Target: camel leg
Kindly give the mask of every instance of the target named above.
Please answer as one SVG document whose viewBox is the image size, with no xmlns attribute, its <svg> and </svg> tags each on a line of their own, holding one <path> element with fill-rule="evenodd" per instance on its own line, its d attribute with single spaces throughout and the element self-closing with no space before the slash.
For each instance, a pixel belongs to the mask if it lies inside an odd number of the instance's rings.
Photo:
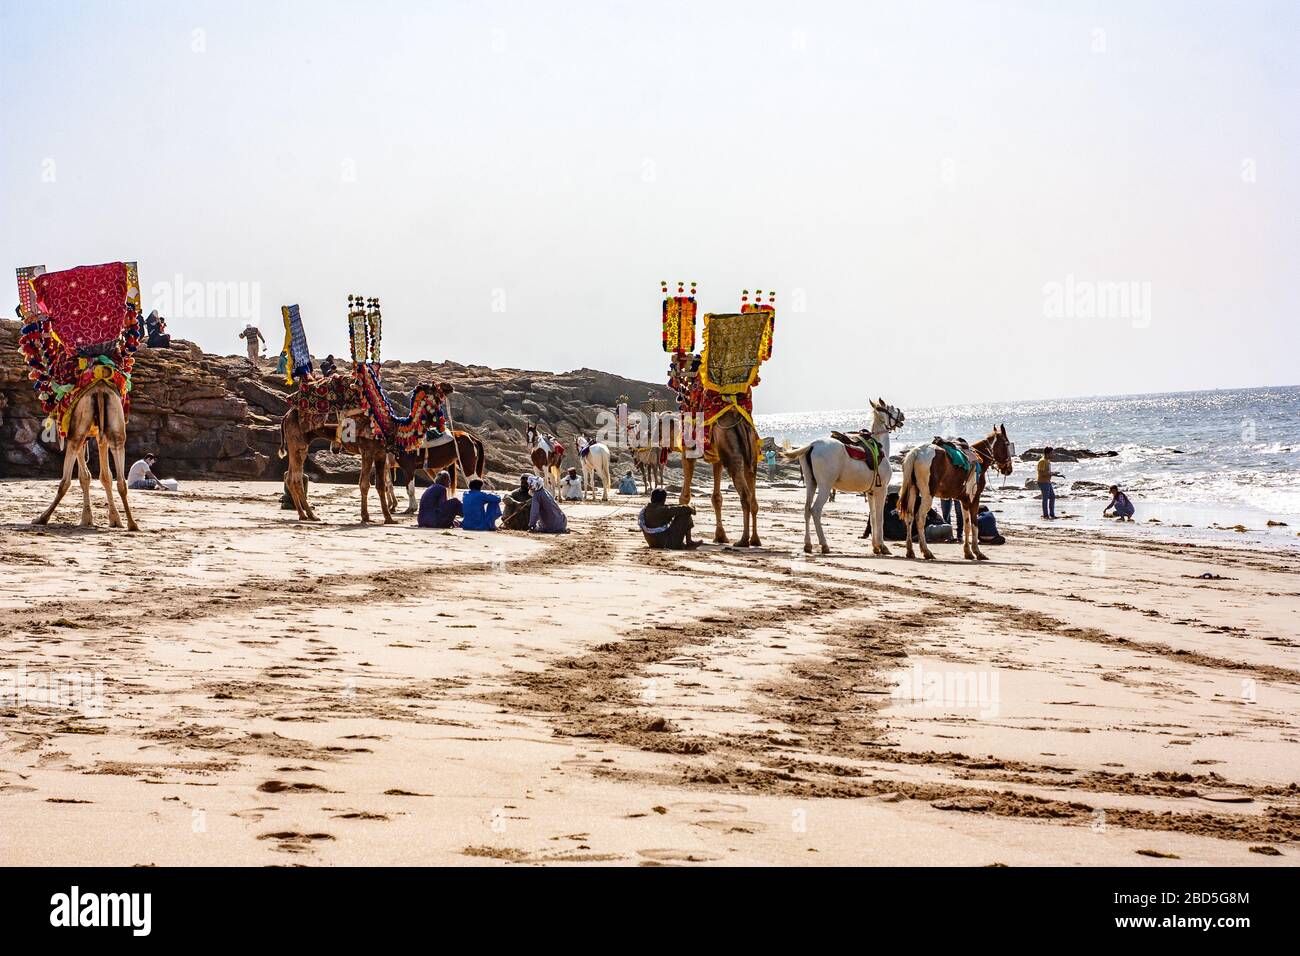
<svg viewBox="0 0 1300 956">
<path fill-rule="evenodd" d="M 413 514 L 417 512 L 417 506 L 415 496 L 415 489 L 416 485 L 414 473 L 412 472 L 406 485 L 406 490 L 408 501 L 406 510 L 406 514 Z"/>
<path fill-rule="evenodd" d="M 288 470 L 286 484 L 300 521 L 319 521 L 308 501 L 304 485 L 304 468 L 307 455 L 307 444 L 294 442 L 288 444 Z"/>
<path fill-rule="evenodd" d="M 90 497 L 91 476 L 88 465 L 88 450 L 85 438 L 78 444 L 76 456 L 78 480 L 83 494 L 83 510 L 80 525 L 84 527 L 93 527 L 94 523 Z"/>
<path fill-rule="evenodd" d="M 932 505 L 933 495 L 927 494 L 920 498 L 916 516 L 919 543 L 923 555 L 926 560 L 934 560 L 934 555 L 928 545 L 925 532 L 925 522 Z"/>
<path fill-rule="evenodd" d="M 719 462 L 713 465 L 713 484 L 712 501 L 715 514 L 715 533 L 714 542 L 719 543 L 727 543 L 728 541 L 722 521 L 722 499 L 721 482 L 723 471 L 723 465 Z"/>
<path fill-rule="evenodd" d="M 361 523 L 366 524 L 370 523 L 368 504 L 368 496 L 370 488 L 370 458 L 363 453 L 359 479 L 359 488 L 361 500 Z"/>
<path fill-rule="evenodd" d="M 395 522 L 389 500 L 393 495 L 386 464 L 386 455 L 381 452 L 379 456 L 375 457 L 372 465 L 374 472 L 384 524 L 394 524 Z"/>
<path fill-rule="evenodd" d="M 741 545 L 755 547 L 761 546 L 757 525 L 758 506 L 757 501 L 757 477 L 756 468 L 752 470 L 746 467 L 739 484 L 744 520 L 744 534 Z"/>
<path fill-rule="evenodd" d="M 689 505 L 692 493 L 693 476 L 696 460 L 684 454 L 683 459 L 683 483 L 681 492 L 679 496 L 679 505 Z M 651 492 L 647 482 L 646 495 Z"/>
<path fill-rule="evenodd" d="M 112 477 L 109 465 L 109 450 L 107 442 L 101 439 L 98 443 L 99 477 L 106 494 L 109 517 L 109 527 L 119 529 L 122 525 L 122 521 L 113 497 Z"/>
<path fill-rule="evenodd" d="M 136 532 L 140 530 L 132 515 L 128 499 L 128 490 L 126 478 L 125 443 L 125 422 L 122 422 L 122 433 L 120 437 L 115 435 L 112 444 L 113 459 L 116 472 L 116 483 L 123 510 L 125 514 L 127 531 Z"/>
</svg>

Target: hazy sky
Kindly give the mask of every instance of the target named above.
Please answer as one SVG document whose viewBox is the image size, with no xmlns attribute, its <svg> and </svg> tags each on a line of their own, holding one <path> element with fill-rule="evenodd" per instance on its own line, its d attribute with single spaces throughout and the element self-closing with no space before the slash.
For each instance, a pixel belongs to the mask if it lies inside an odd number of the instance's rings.
<svg viewBox="0 0 1300 956">
<path fill-rule="evenodd" d="M 1300 307 L 1300 4 L 1289 2 L 860 3 L 640 2 L 27 2 L 0 4 L 0 263 L 57 267 L 137 258 L 146 297 L 175 297 L 175 283 L 238 284 L 277 351 L 280 304 L 301 303 L 313 351 L 346 353 L 346 294 L 380 295 L 385 313 L 384 355 L 561 370 L 587 366 L 659 381 L 666 363 L 659 344 L 659 279 L 699 281 L 702 311 L 736 311 L 742 287 L 778 290 L 776 349 L 755 399 L 761 412 L 861 406 L 878 394 L 905 407 L 982 400 L 1295 383 Z M 243 311 L 238 300 L 172 316 L 172 331 L 220 352 L 239 352 Z"/>
</svg>

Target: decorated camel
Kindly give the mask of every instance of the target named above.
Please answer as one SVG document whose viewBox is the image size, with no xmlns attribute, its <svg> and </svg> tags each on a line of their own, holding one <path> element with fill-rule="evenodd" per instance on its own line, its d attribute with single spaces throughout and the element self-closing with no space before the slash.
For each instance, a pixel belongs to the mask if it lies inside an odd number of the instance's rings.
<svg viewBox="0 0 1300 956">
<path fill-rule="evenodd" d="M 775 316 L 774 293 L 764 304 L 759 293 L 751 303 L 747 289 L 742 296 L 741 313 L 703 315 L 703 349 L 699 355 L 693 355 L 696 310 L 695 283 L 691 283 L 690 295 L 685 293 L 684 283 L 678 282 L 677 294 L 671 296 L 666 282 L 660 284 L 664 295 L 662 325 L 664 350 L 673 353 L 669 384 L 677 390 L 682 421 L 683 481 L 680 504 L 689 505 L 692 494 L 692 482 L 697 460 L 713 465 L 713 503 L 715 515 L 715 542 L 726 543 L 728 539 L 722 521 L 722 474 L 726 470 L 741 502 L 744 529 L 737 545 L 744 547 L 761 545 L 757 524 L 757 471 L 761 441 L 752 416 L 752 388 L 758 384 L 758 366 L 770 356 Z"/>
<path fill-rule="evenodd" d="M 822 554 L 830 553 L 821 518 L 825 503 L 836 490 L 865 494 L 869 498 L 873 553 L 886 556 L 890 553 L 883 541 L 884 504 L 892 472 L 890 460 L 890 433 L 904 424 L 903 412 L 881 399 L 871 401 L 873 419 L 869 430 L 854 436 L 833 433 L 833 437 L 816 440 L 796 450 L 781 453 L 786 460 L 799 462 L 806 490 L 804 552 L 812 553 L 810 521 L 814 522 Z"/>
<path fill-rule="evenodd" d="M 139 530 L 129 507 L 125 459 L 126 430 L 134 355 L 143 333 L 137 268 L 135 262 L 118 262 L 48 273 L 42 265 L 17 269 L 22 326 L 18 342 L 47 418 L 46 436 L 57 436 L 64 453 L 61 479 L 53 502 L 33 523 L 46 525 L 69 488 L 75 469 L 83 492 L 82 527 L 94 526 L 90 492 L 91 477 L 87 441 L 97 439 L 100 478 L 106 493 L 110 528 L 123 526 L 113 497 L 110 453 L 116 469 L 116 483 L 129 531 Z"/>
<path fill-rule="evenodd" d="M 962 439 L 950 440 L 937 437 L 931 442 L 913 448 L 905 455 L 902 466 L 903 477 L 898 500 L 898 512 L 906 528 L 907 558 L 914 558 L 912 538 L 914 524 L 925 559 L 934 559 L 925 538 L 925 519 L 934 497 L 955 499 L 964 511 L 963 546 L 966 560 L 988 560 L 980 549 L 976 517 L 988 469 L 995 466 L 1002 475 L 1012 474 L 1014 450 L 1003 425 L 996 427 L 986 438 L 969 445 Z"/>
<path fill-rule="evenodd" d="M 286 482 L 300 520 L 318 520 L 306 497 L 302 473 L 311 444 L 321 439 L 346 453 L 360 455 L 361 522 L 370 522 L 368 500 L 370 484 L 376 484 L 385 523 L 393 523 L 392 493 L 387 460 L 390 453 L 415 453 L 431 430 L 445 430 L 445 400 L 455 389 L 448 383 L 421 383 L 409 394 L 410 415 L 397 415 L 379 379 L 382 318 L 377 298 L 349 295 L 349 328 L 353 359 L 352 376 L 337 372 L 323 378 L 311 376 L 310 369 L 290 399 L 290 408 L 282 418 L 280 456 L 288 459 Z"/>
</svg>

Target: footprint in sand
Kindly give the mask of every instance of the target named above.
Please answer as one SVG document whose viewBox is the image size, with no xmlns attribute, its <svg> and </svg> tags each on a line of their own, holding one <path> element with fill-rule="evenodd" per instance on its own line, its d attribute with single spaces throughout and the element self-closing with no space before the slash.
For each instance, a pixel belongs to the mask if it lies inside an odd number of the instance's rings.
<svg viewBox="0 0 1300 956">
<path fill-rule="evenodd" d="M 297 853 L 308 852 L 316 842 L 333 841 L 335 837 L 327 833 L 315 833 L 305 834 L 294 831 L 280 831 L 258 835 L 257 840 L 273 840 L 278 841 L 275 849 L 280 851 Z"/>
<path fill-rule="evenodd" d="M 740 805 L 717 802 L 697 802 L 687 801 L 670 804 L 671 809 L 681 812 L 706 813 L 747 813 L 747 807 Z"/>
<path fill-rule="evenodd" d="M 270 780 L 258 786 L 257 791 L 268 793 L 302 793 L 315 792 L 326 793 L 333 792 L 320 785 L 301 782 L 286 782 L 275 780 Z"/>
<path fill-rule="evenodd" d="M 722 858 L 718 856 L 698 851 L 690 851 L 674 849 L 647 849 L 636 851 L 639 855 L 654 863 L 665 863 L 686 862 L 695 863 L 716 861 Z"/>
</svg>

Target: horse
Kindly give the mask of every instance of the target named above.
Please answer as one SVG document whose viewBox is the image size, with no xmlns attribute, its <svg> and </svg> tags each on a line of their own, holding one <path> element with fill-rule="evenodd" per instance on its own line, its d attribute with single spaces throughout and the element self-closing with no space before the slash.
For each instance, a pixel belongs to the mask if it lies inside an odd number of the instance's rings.
<svg viewBox="0 0 1300 956">
<path fill-rule="evenodd" d="M 632 455 L 633 461 L 641 475 L 647 496 L 654 488 L 664 486 L 664 460 L 663 447 L 653 446 L 651 447 L 635 449 Z"/>
<path fill-rule="evenodd" d="M 449 493 L 454 495 L 457 489 L 459 472 L 463 469 L 465 477 L 485 478 L 486 463 L 484 442 L 477 436 L 457 429 L 453 433 L 455 442 L 448 438 L 434 445 L 423 444 L 412 452 L 398 450 L 389 454 L 390 472 L 399 468 L 404 478 L 408 502 L 405 514 L 415 514 L 418 507 L 415 492 L 416 473 L 424 472 L 426 477 L 446 469 L 452 478 Z M 390 508 L 396 510 L 394 481 L 389 479 Z"/>
<path fill-rule="evenodd" d="M 821 518 L 824 505 L 836 489 L 865 494 L 870 502 L 873 554 L 890 555 L 883 541 L 883 520 L 884 504 L 892 472 L 890 460 L 890 433 L 903 425 L 905 418 L 902 412 L 881 398 L 870 402 L 874 414 L 869 435 L 878 442 L 879 458 L 874 464 L 867 459 L 867 450 L 863 449 L 863 459 L 854 458 L 845 443 L 835 438 L 818 439 L 798 449 L 780 453 L 786 460 L 799 462 L 806 490 L 804 552 L 812 553 L 810 522 L 815 525 L 822 554 L 830 553 Z"/>
<path fill-rule="evenodd" d="M 610 475 L 610 450 L 606 444 L 594 441 L 588 442 L 584 436 L 577 436 L 576 441 L 583 474 L 584 489 L 590 491 L 591 499 L 595 501 L 595 476 L 602 478 L 603 500 L 609 501 Z"/>
<path fill-rule="evenodd" d="M 912 531 L 915 522 L 923 556 L 928 560 L 935 558 L 925 539 L 924 523 L 934 497 L 955 499 L 964 511 L 963 545 L 965 560 L 988 560 L 979 548 L 976 516 L 988 469 L 991 465 L 1004 475 L 1012 474 L 1014 449 L 1003 424 L 994 429 L 987 437 L 969 446 L 959 439 L 960 449 L 967 457 L 976 459 L 968 471 L 953 463 L 948 452 L 938 443 L 941 439 L 911 449 L 904 458 L 902 468 L 903 478 L 898 501 L 898 511 L 906 528 L 907 558 L 914 558 Z"/>
<path fill-rule="evenodd" d="M 528 425 L 526 438 L 535 475 L 542 478 L 545 487 L 553 494 L 558 494 L 563 458 L 563 448 L 551 433 L 543 434 L 538 429 L 535 421 Z"/>
</svg>

